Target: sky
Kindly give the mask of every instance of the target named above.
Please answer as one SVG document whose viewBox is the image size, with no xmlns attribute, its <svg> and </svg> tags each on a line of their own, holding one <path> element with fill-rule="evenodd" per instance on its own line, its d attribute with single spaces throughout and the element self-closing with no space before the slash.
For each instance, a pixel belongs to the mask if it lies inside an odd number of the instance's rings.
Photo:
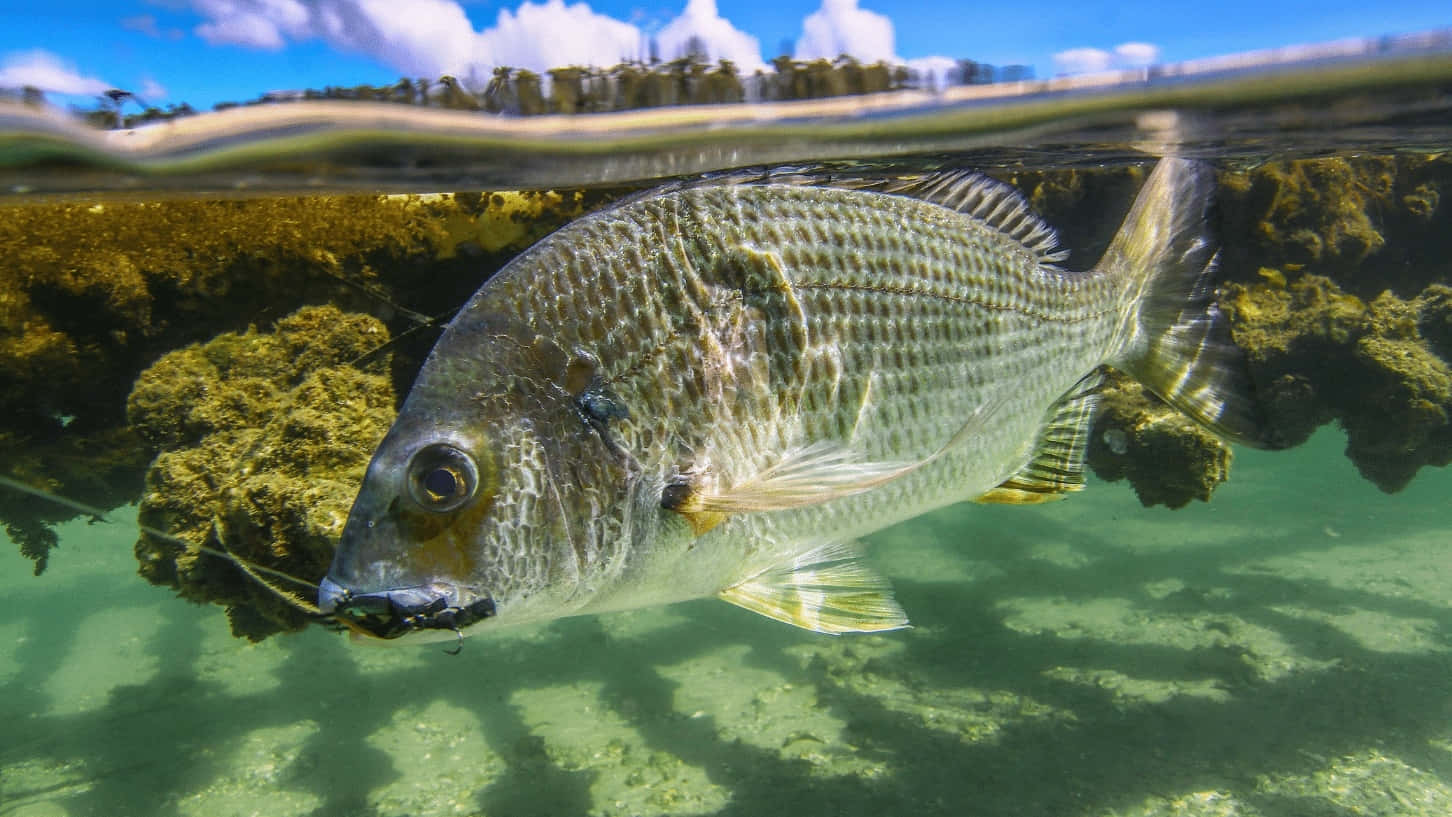
<svg viewBox="0 0 1452 817">
<path fill-rule="evenodd" d="M 1222 0 L 1212 5 L 1143 0 L 1021 0 L 997 3 L 883 0 L 354 0 L 0 0 L 0 89 L 35 84 L 55 102 L 86 103 L 110 88 L 131 90 L 158 107 L 185 101 L 201 109 L 223 100 L 247 100 L 267 91 L 390 83 L 401 77 L 488 77 L 498 64 L 541 70 L 568 64 L 611 65 L 626 57 L 643 57 L 653 39 L 663 60 L 677 57 L 694 36 L 714 58 L 725 57 L 749 70 L 782 53 L 808 59 L 848 53 L 866 62 L 881 59 L 929 68 L 962 58 L 998 65 L 1029 64 L 1038 77 L 1183 60 L 1293 44 L 1418 31 L 1452 25 L 1452 6 L 1445 0 Z"/>
</svg>

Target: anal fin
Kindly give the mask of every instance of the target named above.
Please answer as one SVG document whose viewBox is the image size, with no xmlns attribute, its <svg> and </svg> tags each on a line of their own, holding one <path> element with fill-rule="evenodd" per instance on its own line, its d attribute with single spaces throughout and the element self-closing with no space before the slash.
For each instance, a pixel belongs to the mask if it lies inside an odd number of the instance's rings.
<svg viewBox="0 0 1452 817">
<path fill-rule="evenodd" d="M 856 548 L 849 545 L 833 544 L 814 549 L 783 565 L 769 569 L 721 591 L 719 595 L 723 600 L 778 621 L 819 633 L 878 632 L 909 627 L 906 614 L 894 598 L 888 582 L 864 564 Z"/>
<path fill-rule="evenodd" d="M 1037 504 L 1061 499 L 1067 493 L 1081 490 L 1084 485 L 1084 461 L 1090 429 L 1102 384 L 1105 376 L 1102 370 L 1094 370 L 1051 407 L 1036 443 L 1033 455 L 1022 469 L 1000 485 L 978 497 L 975 502 L 996 504 Z"/>
</svg>

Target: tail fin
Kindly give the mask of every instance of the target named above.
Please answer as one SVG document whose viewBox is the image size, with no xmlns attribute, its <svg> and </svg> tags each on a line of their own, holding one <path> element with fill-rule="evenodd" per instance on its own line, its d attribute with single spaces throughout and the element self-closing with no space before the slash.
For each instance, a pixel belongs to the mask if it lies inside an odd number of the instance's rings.
<svg viewBox="0 0 1452 817">
<path fill-rule="evenodd" d="M 1118 351 L 1109 362 L 1137 379 L 1173 406 L 1219 434 L 1256 447 L 1276 447 L 1256 406 L 1243 352 L 1232 343 L 1225 319 L 1215 305 L 1211 279 L 1218 253 L 1208 231 L 1206 215 L 1214 185 L 1213 171 L 1202 162 L 1164 157 L 1154 169 L 1097 269 L 1124 282 L 1127 308 Z"/>
</svg>

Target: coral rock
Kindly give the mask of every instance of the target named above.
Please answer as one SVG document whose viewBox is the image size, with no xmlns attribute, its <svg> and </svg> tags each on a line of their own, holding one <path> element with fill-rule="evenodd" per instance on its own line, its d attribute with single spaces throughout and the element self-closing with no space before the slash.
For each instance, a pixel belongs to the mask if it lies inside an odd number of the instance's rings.
<svg viewBox="0 0 1452 817">
<path fill-rule="evenodd" d="M 1162 402 L 1137 382 L 1116 373 L 1106 383 L 1089 446 L 1088 462 L 1098 476 L 1109 481 L 1128 479 L 1145 507 L 1162 504 L 1172 508 L 1182 507 L 1193 499 L 1208 501 L 1214 489 L 1228 478 L 1232 452 L 1223 441 L 1186 416 Z"/>
<path fill-rule="evenodd" d="M 154 583 L 169 585 L 191 600 L 226 604 L 235 634 L 254 639 L 307 624 L 308 616 L 282 596 L 291 593 L 310 603 L 310 589 L 325 573 L 368 460 L 394 417 L 394 397 L 385 357 L 373 354 L 388 344 L 388 332 L 378 320 L 328 307 L 310 307 L 278 322 L 274 333 L 232 333 L 168 354 L 140 377 L 127 405 L 133 426 L 161 450 L 149 472 L 140 512 L 141 524 L 170 533 L 171 540 L 144 531 L 135 548 L 141 574 Z M 296 577 L 296 584 L 247 571 L 253 565 Z M 237 556 L 240 565 L 196 546 Z"/>
<path fill-rule="evenodd" d="M 1447 421 L 1452 408 L 1452 373 L 1443 357 L 1447 352 L 1449 290 L 1436 284 L 1416 299 L 1405 300 L 1385 292 L 1369 303 L 1343 292 L 1334 282 L 1322 276 L 1302 275 L 1281 286 L 1276 276 L 1263 276 L 1269 283 L 1228 286 L 1223 301 L 1236 343 L 1245 349 L 1262 404 L 1281 438 L 1297 444 L 1323 423 L 1338 420 L 1348 435 L 1347 454 L 1363 475 L 1386 492 L 1400 491 L 1423 465 L 1444 465 L 1452 460 L 1452 428 Z"/>
</svg>

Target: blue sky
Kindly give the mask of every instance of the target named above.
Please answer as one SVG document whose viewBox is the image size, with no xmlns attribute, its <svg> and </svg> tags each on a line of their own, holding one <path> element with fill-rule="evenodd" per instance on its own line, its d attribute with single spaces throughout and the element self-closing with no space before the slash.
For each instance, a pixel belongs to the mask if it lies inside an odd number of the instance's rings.
<svg viewBox="0 0 1452 817">
<path fill-rule="evenodd" d="M 102 85 L 149 92 L 147 101 L 162 104 L 187 101 L 201 108 L 223 99 L 248 99 L 268 90 L 389 82 L 402 75 L 487 73 L 493 63 L 609 61 L 653 33 L 664 41 L 696 32 L 714 51 L 746 60 L 769 59 L 786 49 L 858 49 L 865 58 L 888 55 L 905 61 L 935 56 L 1033 65 L 1038 76 L 1146 60 L 1174 61 L 1281 45 L 1421 30 L 1452 25 L 1452 9 L 1445 0 L 1378 3 L 1344 0 L 1224 0 L 1211 6 L 1132 0 L 1110 3 L 1081 0 L 1041 0 L 1035 3 L 905 2 L 898 0 L 689 0 L 663 1 L 595 0 L 585 3 L 545 0 L 521 10 L 522 0 L 53 0 L 31 3 L 0 0 L 0 86 L 41 79 L 63 100 L 84 99 Z M 815 35 L 803 33 L 816 14 Z M 1117 45 L 1140 44 L 1117 55 Z M 509 16 L 498 29 L 502 9 Z"/>
</svg>

